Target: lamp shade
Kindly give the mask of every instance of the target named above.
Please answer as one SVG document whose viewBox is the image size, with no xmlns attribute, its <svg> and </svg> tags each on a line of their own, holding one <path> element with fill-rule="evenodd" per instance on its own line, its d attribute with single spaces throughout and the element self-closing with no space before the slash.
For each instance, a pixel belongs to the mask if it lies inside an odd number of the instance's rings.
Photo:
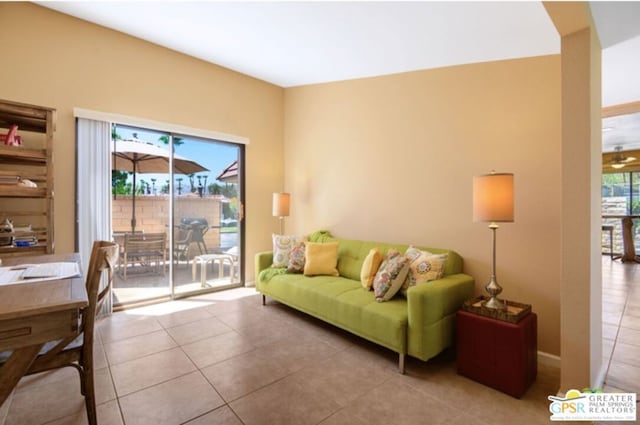
<svg viewBox="0 0 640 425">
<path fill-rule="evenodd" d="M 488 175 L 476 176 L 473 179 L 473 219 L 477 222 L 514 222 L 514 177 L 512 173 L 493 173 Z"/>
<path fill-rule="evenodd" d="M 278 217 L 282 217 L 289 216 L 290 210 L 290 193 L 273 193 L 272 215 Z"/>
</svg>

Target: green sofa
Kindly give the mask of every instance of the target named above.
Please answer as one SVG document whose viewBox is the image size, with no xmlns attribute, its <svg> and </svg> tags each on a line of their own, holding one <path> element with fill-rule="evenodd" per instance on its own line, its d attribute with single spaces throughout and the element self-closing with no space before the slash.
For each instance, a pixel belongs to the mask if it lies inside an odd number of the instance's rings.
<svg viewBox="0 0 640 425">
<path fill-rule="evenodd" d="M 338 269 L 340 276 L 319 276 L 307 277 L 301 274 L 284 273 L 284 269 L 271 269 L 273 252 L 258 253 L 255 258 L 256 278 L 256 290 L 262 294 L 262 301 L 264 306 L 266 296 L 399 353 L 399 371 L 404 374 L 405 354 L 425 361 L 437 355 L 454 342 L 455 314 L 465 300 L 472 298 L 474 294 L 474 281 L 472 277 L 462 273 L 462 259 L 455 251 L 433 248 L 417 247 L 431 252 L 448 254 L 443 278 L 410 288 L 405 296 L 398 294 L 390 301 L 376 303 L 373 291 L 364 290 L 360 282 L 360 274 L 363 261 L 371 249 L 377 247 L 384 255 L 391 248 L 404 253 L 408 246 L 374 242 L 331 238 L 321 232 L 316 232 L 309 237 L 312 242 L 338 241 L 339 245 L 338 252 Z"/>
</svg>

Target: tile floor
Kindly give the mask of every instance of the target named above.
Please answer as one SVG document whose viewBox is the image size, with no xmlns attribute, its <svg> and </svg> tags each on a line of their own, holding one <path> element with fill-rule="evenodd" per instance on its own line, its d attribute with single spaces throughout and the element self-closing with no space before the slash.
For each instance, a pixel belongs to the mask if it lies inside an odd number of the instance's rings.
<svg viewBox="0 0 640 425">
<path fill-rule="evenodd" d="M 559 385 L 559 369 L 541 365 L 537 380 L 521 401 L 457 375 L 455 368 L 455 354 L 450 351 L 426 363 L 408 357 L 406 375 L 397 374 L 397 357 L 390 352 L 272 301 L 263 306 L 253 288 L 241 288 L 117 313 L 99 323 L 99 337 L 96 343 L 96 387 L 100 425 L 188 424 L 192 425 L 291 424 L 353 425 L 376 424 L 513 424 L 515 416 L 526 419 L 526 424 L 549 423 L 547 396 L 556 392 Z M 606 359 L 611 359 L 606 383 L 611 387 L 631 391 L 640 390 L 640 369 L 636 360 L 640 351 L 640 290 L 636 293 L 630 285 L 640 267 L 602 263 L 605 280 L 604 320 Z M 68 368 L 24 378 L 16 390 L 5 422 L 10 425 L 51 424 L 60 425 L 87 424 L 76 371 Z"/>
<path fill-rule="evenodd" d="M 605 381 L 605 389 L 640 393 L 640 288 L 638 284 L 640 280 L 640 264 L 611 261 L 608 256 L 603 256 L 602 268 L 603 272 L 603 356 L 608 369 Z"/>
</svg>

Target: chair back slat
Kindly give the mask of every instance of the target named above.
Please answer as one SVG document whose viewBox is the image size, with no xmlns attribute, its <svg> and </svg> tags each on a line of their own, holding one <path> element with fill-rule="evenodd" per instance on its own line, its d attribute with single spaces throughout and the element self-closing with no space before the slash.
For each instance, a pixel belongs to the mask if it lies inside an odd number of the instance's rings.
<svg viewBox="0 0 640 425">
<path fill-rule="evenodd" d="M 92 347 L 96 314 L 97 314 L 111 288 L 113 279 L 113 270 L 118 258 L 119 247 L 116 243 L 107 241 L 95 241 L 93 245 L 86 281 L 86 287 L 89 303 L 88 307 L 85 308 L 82 315 L 82 330 L 84 334 L 85 342 L 84 347 Z M 99 288 L 102 281 L 102 275 L 107 270 L 106 286 L 100 292 Z"/>
<path fill-rule="evenodd" d="M 155 261 L 158 268 L 161 263 L 166 264 L 167 246 L 167 235 L 163 231 L 158 233 L 124 234 L 124 243 L 120 257 L 121 263 L 119 269 L 125 280 L 127 277 L 127 270 L 128 266 L 145 261 Z"/>
<path fill-rule="evenodd" d="M 152 253 L 164 253 L 166 249 L 166 233 L 149 233 L 147 234 L 129 234 L 125 235 L 125 244 L 124 249 L 130 256 L 140 254 L 140 255 Z"/>
</svg>

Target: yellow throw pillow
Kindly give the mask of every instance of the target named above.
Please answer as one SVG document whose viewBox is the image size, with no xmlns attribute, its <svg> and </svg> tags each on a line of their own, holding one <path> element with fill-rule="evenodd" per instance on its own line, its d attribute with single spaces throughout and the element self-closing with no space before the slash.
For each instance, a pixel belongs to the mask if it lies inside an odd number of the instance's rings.
<svg viewBox="0 0 640 425">
<path fill-rule="evenodd" d="M 363 287 L 367 290 L 371 290 L 373 285 L 374 278 L 384 258 L 383 256 L 377 248 L 372 248 L 369 252 L 364 261 L 362 266 L 361 273 L 361 283 Z"/>
<path fill-rule="evenodd" d="M 306 242 L 305 255 L 304 275 L 308 276 L 319 275 L 339 276 L 337 268 L 338 250 L 338 242 L 328 243 L 318 243 Z"/>
</svg>

